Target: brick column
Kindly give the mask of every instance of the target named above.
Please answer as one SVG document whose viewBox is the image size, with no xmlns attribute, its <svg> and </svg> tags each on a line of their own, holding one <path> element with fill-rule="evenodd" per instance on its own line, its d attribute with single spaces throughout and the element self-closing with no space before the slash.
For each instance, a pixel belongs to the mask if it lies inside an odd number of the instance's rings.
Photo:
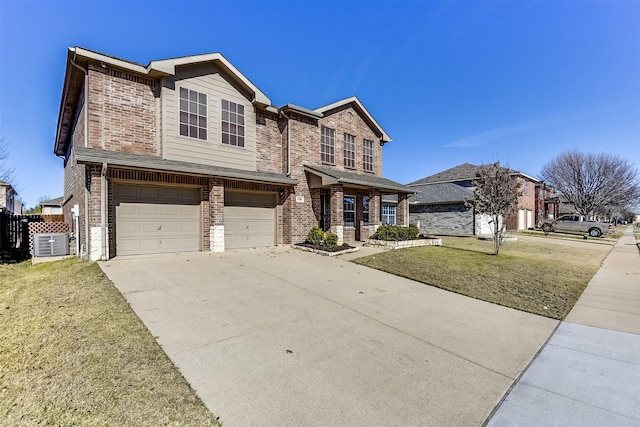
<svg viewBox="0 0 640 427">
<path fill-rule="evenodd" d="M 381 223 L 381 195 L 379 190 L 375 189 L 371 189 L 369 192 L 369 196 L 370 200 L 369 205 L 369 236 L 373 235 L 377 230 Z"/>
<path fill-rule="evenodd" d="M 224 239 L 224 184 L 222 179 L 216 178 L 210 179 L 209 186 L 209 218 L 210 230 L 209 234 L 210 244 L 210 251 L 215 252 L 222 252 L 225 250 Z"/>
<path fill-rule="evenodd" d="M 338 244 L 341 245 L 344 241 L 344 227 L 343 204 L 344 200 L 343 185 L 339 184 L 333 184 L 330 189 L 331 220 L 330 231 L 338 236 Z"/>
<path fill-rule="evenodd" d="M 407 194 L 403 193 L 398 193 L 398 202 L 396 216 L 396 224 L 401 225 L 408 226 L 408 201 Z"/>
</svg>

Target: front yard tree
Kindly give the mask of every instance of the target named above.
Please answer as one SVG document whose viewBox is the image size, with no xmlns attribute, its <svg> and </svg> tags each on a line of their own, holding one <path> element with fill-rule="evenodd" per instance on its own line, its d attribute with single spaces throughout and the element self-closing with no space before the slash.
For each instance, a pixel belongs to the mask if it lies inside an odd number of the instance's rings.
<svg viewBox="0 0 640 427">
<path fill-rule="evenodd" d="M 544 166 L 541 171 L 541 178 L 553 187 L 570 202 L 581 215 L 588 216 L 595 212 L 613 209 L 624 210 L 640 202 L 640 185 L 638 181 L 638 172 L 628 160 L 604 153 L 597 154 L 583 153 L 576 150 L 569 150 L 559 155 Z"/>
<path fill-rule="evenodd" d="M 506 224 L 506 217 L 516 212 L 518 205 L 518 198 L 521 194 L 520 190 L 521 184 L 512 174 L 512 171 L 507 168 L 501 166 L 499 162 L 481 166 L 474 181 L 476 187 L 473 198 L 467 202 L 467 205 L 474 208 L 477 213 L 488 215 L 491 219 L 491 224 L 494 236 L 494 254 L 499 255 L 500 247 L 504 240 L 504 232 Z"/>
</svg>

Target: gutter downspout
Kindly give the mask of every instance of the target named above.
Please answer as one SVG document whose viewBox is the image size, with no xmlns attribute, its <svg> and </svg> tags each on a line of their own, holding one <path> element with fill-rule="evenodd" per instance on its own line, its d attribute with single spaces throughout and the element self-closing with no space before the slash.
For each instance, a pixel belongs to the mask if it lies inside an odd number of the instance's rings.
<svg viewBox="0 0 640 427">
<path fill-rule="evenodd" d="M 280 115 L 286 119 L 287 121 L 287 170 L 286 175 L 288 178 L 291 174 L 291 133 L 290 129 L 291 121 L 289 116 L 287 115 L 282 111 L 280 111 Z"/>
<path fill-rule="evenodd" d="M 105 161 L 102 165 L 101 180 L 101 253 L 102 251 L 101 257 L 102 261 L 107 261 L 108 258 L 107 251 L 108 248 L 106 238 L 107 238 L 106 223 L 106 189 L 107 181 L 106 177 L 108 165 Z"/>
<path fill-rule="evenodd" d="M 88 71 L 74 62 L 77 56 L 77 52 L 74 52 L 74 58 L 69 60 L 71 65 L 82 71 L 85 77 L 84 82 L 84 147 L 88 147 L 88 75 Z M 86 167 L 85 170 L 85 185 L 83 185 L 84 189 L 84 212 L 85 216 L 84 220 L 85 230 L 85 243 L 82 254 L 78 253 L 81 258 L 88 256 L 88 250 L 90 242 L 89 231 L 89 225 L 87 211 L 88 213 L 88 205 L 89 191 L 86 185 Z M 78 211 L 78 217 L 80 214 Z"/>
</svg>

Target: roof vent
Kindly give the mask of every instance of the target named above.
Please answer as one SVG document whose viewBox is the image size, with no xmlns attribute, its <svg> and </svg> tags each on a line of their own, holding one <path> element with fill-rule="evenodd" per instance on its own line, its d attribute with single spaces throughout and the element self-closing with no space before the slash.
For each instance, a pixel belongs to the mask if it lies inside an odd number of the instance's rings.
<svg viewBox="0 0 640 427">
<path fill-rule="evenodd" d="M 34 251 L 36 257 L 41 257 L 60 256 L 69 255 L 69 237 L 67 233 L 50 233 L 48 234 L 34 234 Z"/>
</svg>

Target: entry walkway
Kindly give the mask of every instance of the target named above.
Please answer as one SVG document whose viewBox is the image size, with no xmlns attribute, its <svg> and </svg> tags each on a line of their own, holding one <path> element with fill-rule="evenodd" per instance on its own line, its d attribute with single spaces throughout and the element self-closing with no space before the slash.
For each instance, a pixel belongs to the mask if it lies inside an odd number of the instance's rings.
<svg viewBox="0 0 640 427">
<path fill-rule="evenodd" d="M 487 423 L 488 426 L 609 426 L 640 426 L 640 256 L 631 226 L 612 250 L 572 310 Z"/>
</svg>

